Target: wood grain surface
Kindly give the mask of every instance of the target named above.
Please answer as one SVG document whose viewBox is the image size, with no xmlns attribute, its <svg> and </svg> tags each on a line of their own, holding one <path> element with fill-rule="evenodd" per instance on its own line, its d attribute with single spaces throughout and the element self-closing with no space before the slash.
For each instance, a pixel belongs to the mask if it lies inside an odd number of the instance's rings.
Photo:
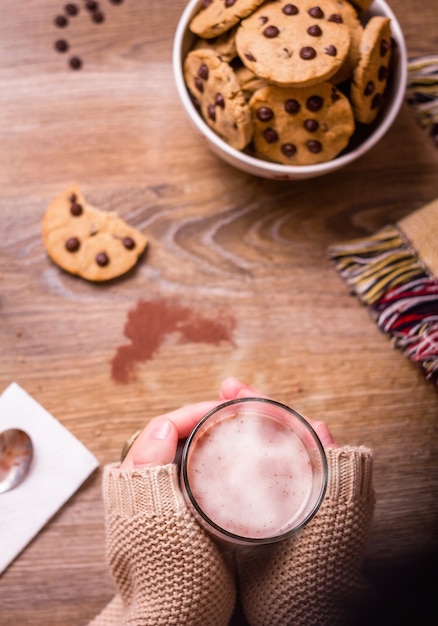
<svg viewBox="0 0 438 626">
<path fill-rule="evenodd" d="M 364 444 L 374 448 L 377 507 L 366 562 L 374 571 L 396 561 L 404 562 L 437 549 L 437 393 L 416 367 L 392 347 L 329 263 L 326 250 L 330 244 L 371 232 L 408 214 L 438 196 L 437 151 L 405 103 L 391 130 L 371 152 L 345 169 L 318 179 L 294 182 L 272 182 L 238 172 L 212 155 L 191 128 L 179 104 L 172 74 L 171 53 L 173 34 L 185 1 L 125 0 L 120 6 L 101 1 L 106 20 L 96 25 L 82 12 L 63 30 L 52 23 L 64 5 L 50 0 L 1 2 L 0 54 L 0 391 L 15 380 L 97 456 L 101 467 L 63 507 L 0 578 L 0 621 L 3 626 L 34 624 L 69 626 L 85 624 L 108 602 L 114 590 L 105 564 L 101 474 L 104 464 L 117 459 L 125 439 L 154 416 L 189 402 L 215 398 L 222 378 L 233 374 L 312 418 L 326 420 L 340 444 Z M 64 273 L 50 262 L 42 244 L 40 222 L 48 203 L 70 183 L 78 183 L 89 201 L 103 210 L 113 210 L 149 237 L 148 253 L 133 273 L 109 284 L 92 284 Z M 405 34 L 410 56 L 437 53 L 435 0 L 391 0 Z M 71 50 L 65 55 L 54 50 L 54 42 L 61 37 L 70 41 Z M 84 62 L 80 72 L 68 68 L 68 55 L 77 54 Z M 185 332 L 170 320 L 177 315 L 185 319 Z"/>
</svg>

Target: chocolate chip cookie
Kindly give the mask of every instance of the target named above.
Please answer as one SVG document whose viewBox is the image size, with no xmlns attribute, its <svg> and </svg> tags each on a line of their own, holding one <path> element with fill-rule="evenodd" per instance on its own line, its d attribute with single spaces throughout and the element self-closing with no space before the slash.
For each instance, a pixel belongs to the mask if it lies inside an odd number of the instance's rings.
<svg viewBox="0 0 438 626">
<path fill-rule="evenodd" d="M 204 0 L 200 10 L 192 19 L 189 27 L 192 32 L 203 38 L 213 38 L 227 31 L 238 23 L 240 20 L 248 15 L 261 4 L 265 1 L 263 0 Z"/>
<path fill-rule="evenodd" d="M 192 49 L 212 49 L 223 61 L 230 62 L 237 56 L 237 52 L 235 44 L 235 38 L 236 26 L 228 31 L 217 37 L 210 39 L 199 38 L 198 37 Z"/>
<path fill-rule="evenodd" d="M 339 84 L 347 80 L 351 79 L 354 70 L 358 65 L 360 58 L 360 45 L 363 34 L 363 27 L 359 19 L 356 9 L 346 0 L 335 0 L 336 5 L 341 19 L 348 28 L 350 32 L 350 44 L 346 58 L 340 68 L 330 80 L 335 84 Z"/>
<path fill-rule="evenodd" d="M 141 232 L 135 229 L 113 213 L 101 211 L 87 203 L 78 186 L 72 186 L 64 191 L 51 202 L 42 220 L 42 235 L 44 244 L 49 256 L 59 267 L 72 274 L 78 275 L 86 280 L 99 282 L 109 280 L 125 274 L 135 265 L 147 246 L 147 239 Z"/>
<path fill-rule="evenodd" d="M 392 49 L 390 19 L 382 16 L 374 16 L 369 21 L 364 30 L 360 45 L 360 58 L 359 63 L 354 71 L 351 89 L 351 99 L 356 119 L 360 122 L 366 124 L 373 122 L 382 106 L 384 101 L 384 94 L 390 73 L 391 47 Z"/>
<path fill-rule="evenodd" d="M 343 22 L 336 3 L 331 0 L 296 0 L 292 3 L 287 0 L 265 3 L 242 21 L 236 33 L 236 47 L 242 62 L 258 76 L 272 83 L 282 86 L 305 87 L 325 81 L 335 74 L 346 59 L 350 44 L 350 30 Z"/>
<path fill-rule="evenodd" d="M 252 137 L 252 128 L 251 115 L 236 75 L 228 63 L 224 62 L 213 50 L 204 49 L 190 51 L 184 62 L 184 78 L 195 105 L 208 125 L 231 146 L 239 150 L 244 149 Z"/>
<path fill-rule="evenodd" d="M 317 85 L 303 88 L 283 88 L 276 86 L 268 86 L 255 92 L 250 101 L 254 129 L 253 142 L 258 157 L 287 165 L 309 165 L 327 161 L 338 155 L 347 145 L 355 127 L 352 109 L 348 99 L 331 83 L 325 82 Z"/>
</svg>

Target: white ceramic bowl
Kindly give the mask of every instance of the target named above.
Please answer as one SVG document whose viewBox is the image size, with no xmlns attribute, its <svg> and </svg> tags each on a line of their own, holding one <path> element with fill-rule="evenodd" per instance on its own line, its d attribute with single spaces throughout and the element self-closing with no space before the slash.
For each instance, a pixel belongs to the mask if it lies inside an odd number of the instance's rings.
<svg viewBox="0 0 438 626">
<path fill-rule="evenodd" d="M 185 84 L 182 69 L 185 56 L 192 46 L 194 37 L 187 27 L 191 19 L 201 5 L 202 0 L 189 0 L 176 29 L 173 47 L 173 69 L 177 90 L 184 109 L 195 128 L 204 139 L 209 149 L 228 163 L 245 172 L 270 179 L 289 180 L 317 177 L 339 169 L 357 159 L 373 147 L 389 129 L 398 114 L 405 97 L 407 77 L 407 53 L 405 41 L 399 22 L 385 0 L 374 0 L 368 15 L 383 15 L 390 18 L 392 34 L 395 44 L 393 55 L 393 72 L 386 94 L 384 106 L 375 122 L 356 133 L 347 149 L 339 156 L 328 162 L 303 166 L 289 166 L 265 161 L 232 148 L 213 131 L 203 120 L 193 104 Z"/>
</svg>

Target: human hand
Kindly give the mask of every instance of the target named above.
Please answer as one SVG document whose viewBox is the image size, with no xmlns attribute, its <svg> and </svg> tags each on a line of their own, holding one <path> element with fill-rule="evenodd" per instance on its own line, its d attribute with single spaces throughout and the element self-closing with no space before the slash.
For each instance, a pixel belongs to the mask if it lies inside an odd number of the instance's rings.
<svg viewBox="0 0 438 626">
<path fill-rule="evenodd" d="M 202 417 L 215 407 L 224 402 L 235 399 L 247 397 L 268 397 L 257 389 L 247 385 L 233 377 L 228 377 L 222 382 L 219 394 L 219 401 L 208 401 L 187 405 L 152 419 L 141 432 L 127 454 L 121 465 L 121 469 L 130 469 L 147 466 L 165 465 L 174 461 L 178 444 L 178 440 L 186 438 Z M 325 423 L 321 421 L 313 421 L 306 418 L 313 427 L 321 441 L 323 447 L 338 447 Z"/>
</svg>

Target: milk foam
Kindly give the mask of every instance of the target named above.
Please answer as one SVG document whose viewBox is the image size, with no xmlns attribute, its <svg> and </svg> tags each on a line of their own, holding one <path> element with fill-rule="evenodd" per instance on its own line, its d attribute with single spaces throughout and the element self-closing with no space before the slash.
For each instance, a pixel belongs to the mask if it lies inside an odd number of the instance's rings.
<svg viewBox="0 0 438 626">
<path fill-rule="evenodd" d="M 188 478 L 191 491 L 202 510 L 215 523 L 227 531 L 243 537 L 264 538 L 278 535 L 290 529 L 308 501 L 311 492 L 313 475 L 309 457 L 302 442 L 289 426 L 271 418 L 252 414 L 243 414 L 225 418 L 209 427 L 200 437 L 190 454 L 188 464 Z"/>
</svg>

